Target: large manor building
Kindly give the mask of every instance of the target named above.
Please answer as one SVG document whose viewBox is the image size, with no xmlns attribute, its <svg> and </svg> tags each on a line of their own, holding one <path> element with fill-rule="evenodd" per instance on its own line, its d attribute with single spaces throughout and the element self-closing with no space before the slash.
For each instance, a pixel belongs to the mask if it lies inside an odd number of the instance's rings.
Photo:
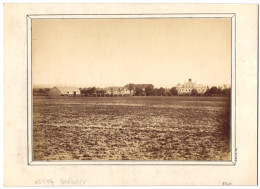
<svg viewBox="0 0 260 189">
<path fill-rule="evenodd" d="M 178 90 L 178 94 L 190 94 L 193 89 L 196 89 L 198 93 L 203 94 L 206 92 L 207 88 L 207 86 L 199 84 L 197 84 L 194 82 L 192 82 L 192 79 L 189 79 L 188 82 L 184 82 L 184 84 L 178 84 L 176 87 L 177 92 Z"/>
</svg>

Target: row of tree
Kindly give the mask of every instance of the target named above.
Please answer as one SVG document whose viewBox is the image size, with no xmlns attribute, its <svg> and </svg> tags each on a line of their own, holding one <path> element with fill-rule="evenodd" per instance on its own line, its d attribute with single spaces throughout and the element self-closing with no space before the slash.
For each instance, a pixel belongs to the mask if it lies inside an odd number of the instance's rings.
<svg viewBox="0 0 260 189">
<path fill-rule="evenodd" d="M 230 96 L 231 94 L 231 90 L 230 88 L 226 88 L 224 89 L 218 88 L 214 86 L 215 87 L 211 87 L 209 90 L 208 88 L 204 95 L 207 96 Z"/>
<path fill-rule="evenodd" d="M 221 89 L 214 86 L 215 87 L 208 88 L 206 92 L 204 94 L 200 93 L 195 89 L 191 89 L 193 90 L 189 93 L 178 94 L 176 87 L 174 87 L 169 90 L 161 87 L 162 88 L 158 88 L 148 87 L 143 90 L 142 88 L 136 88 L 134 94 L 136 96 L 179 96 L 177 95 L 186 96 L 230 96 L 231 92 L 230 88 Z"/>
<path fill-rule="evenodd" d="M 96 96 L 94 95 L 99 96 L 104 96 L 106 93 L 107 92 L 103 89 L 98 89 L 95 87 L 92 87 L 88 88 L 80 88 L 80 91 L 82 95 L 87 96 Z"/>
<path fill-rule="evenodd" d="M 231 92 L 230 88 L 227 88 L 223 89 L 215 87 L 216 86 L 207 89 L 207 90 L 204 94 L 198 93 L 197 89 L 193 89 L 190 93 L 181 94 L 178 94 L 176 87 L 170 88 L 172 89 L 167 89 L 162 87 L 158 88 L 154 88 L 152 84 L 144 88 L 140 87 L 134 87 L 130 85 L 128 88 L 133 96 L 179 96 L 177 95 L 186 96 L 230 96 Z M 104 89 L 98 89 L 95 87 L 92 87 L 88 88 L 80 88 L 81 94 L 84 96 L 105 96 L 106 94 L 106 90 Z M 36 96 L 47 96 L 50 89 L 48 88 L 39 88 L 37 89 L 33 89 L 33 95 Z"/>
<path fill-rule="evenodd" d="M 151 87 L 147 87 L 144 89 L 138 87 L 136 88 L 135 89 L 133 94 L 136 96 L 177 96 L 178 94 L 178 92 L 176 88 L 174 87 L 169 90 L 166 89 L 162 87 L 158 88 Z"/>
<path fill-rule="evenodd" d="M 199 92 L 195 89 L 194 89 L 189 93 L 182 94 L 178 94 L 176 87 L 172 87 L 170 90 L 162 87 L 158 88 L 154 88 L 153 86 L 149 86 L 145 88 L 138 87 L 134 87 L 130 85 L 128 88 L 133 96 L 176 96 L 180 95 L 185 96 L 230 96 L 230 88 L 223 89 L 215 87 L 208 88 L 206 92 L 204 94 L 198 93 Z M 106 95 L 106 91 L 103 89 L 98 89 L 94 87 L 90 87 L 92 88 L 81 88 L 80 90 L 82 95 L 87 96 L 104 96 Z"/>
<path fill-rule="evenodd" d="M 36 96 L 48 96 L 48 95 L 50 88 L 34 88 L 33 91 L 33 95 Z"/>
</svg>

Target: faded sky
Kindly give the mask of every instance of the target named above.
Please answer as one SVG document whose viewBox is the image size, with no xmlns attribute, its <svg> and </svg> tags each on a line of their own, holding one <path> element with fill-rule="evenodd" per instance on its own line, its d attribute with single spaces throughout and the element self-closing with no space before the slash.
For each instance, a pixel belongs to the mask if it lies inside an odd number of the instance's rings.
<svg viewBox="0 0 260 189">
<path fill-rule="evenodd" d="M 231 80 L 231 19 L 207 19 L 203 18 L 183 19 L 178 19 L 80 19 L 76 20 L 66 19 L 33 20 L 33 85 L 72 85 L 84 87 L 93 86 L 99 87 L 112 86 L 122 86 L 128 83 L 150 83 L 155 85 L 155 87 L 170 87 L 174 86 L 178 83 L 182 83 L 190 78 L 201 84 L 217 85 L 230 84 Z"/>
</svg>

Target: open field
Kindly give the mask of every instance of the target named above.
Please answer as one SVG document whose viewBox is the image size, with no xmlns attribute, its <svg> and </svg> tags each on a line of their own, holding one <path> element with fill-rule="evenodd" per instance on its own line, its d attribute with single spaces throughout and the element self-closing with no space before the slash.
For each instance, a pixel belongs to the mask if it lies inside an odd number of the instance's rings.
<svg viewBox="0 0 260 189">
<path fill-rule="evenodd" d="M 230 160 L 230 99 L 226 97 L 137 97 L 113 98 L 105 97 L 101 98 L 73 97 L 61 97 L 57 98 L 39 97 L 34 97 L 33 102 L 33 156 L 34 160 Z"/>
</svg>

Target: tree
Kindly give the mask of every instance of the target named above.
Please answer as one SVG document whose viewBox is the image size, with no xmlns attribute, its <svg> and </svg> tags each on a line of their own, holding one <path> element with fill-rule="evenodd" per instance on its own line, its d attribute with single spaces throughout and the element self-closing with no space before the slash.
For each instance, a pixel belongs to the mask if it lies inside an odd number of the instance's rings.
<svg viewBox="0 0 260 189">
<path fill-rule="evenodd" d="M 216 90 L 218 90 L 217 93 L 218 95 L 222 95 L 222 89 L 220 87 Z"/>
<path fill-rule="evenodd" d="M 211 87 L 210 91 L 211 95 L 217 95 L 218 93 L 218 88 L 214 86 L 215 87 Z"/>
<path fill-rule="evenodd" d="M 144 95 L 144 92 L 142 88 L 138 87 L 136 87 L 135 92 L 135 96 L 140 96 Z"/>
<path fill-rule="evenodd" d="M 225 96 L 230 96 L 231 94 L 231 89 L 230 88 L 226 88 L 222 90 L 222 95 Z"/>
<path fill-rule="evenodd" d="M 92 95 L 96 93 L 96 88 L 94 87 L 93 86 L 90 90 L 90 94 Z"/>
<path fill-rule="evenodd" d="M 205 93 L 206 96 L 218 95 L 219 93 L 219 91 L 217 87 L 214 86 L 209 89 L 207 89 L 207 91 Z"/>
<path fill-rule="evenodd" d="M 197 96 L 198 94 L 198 93 L 197 89 L 192 89 L 191 94 L 191 96 Z"/>
<path fill-rule="evenodd" d="M 44 91 L 44 89 L 40 88 L 39 91 L 39 93 L 43 93 Z"/>
<path fill-rule="evenodd" d="M 90 88 L 85 88 L 81 89 L 81 94 L 85 95 L 86 96 L 90 96 L 88 95 L 92 96 L 94 95 L 95 92 L 96 94 L 96 88 L 94 87 Z"/>
<path fill-rule="evenodd" d="M 158 88 L 154 88 L 153 91 L 153 95 L 155 96 L 159 96 Z"/>
<path fill-rule="evenodd" d="M 37 88 L 39 89 L 35 88 L 33 90 L 33 95 L 36 96 L 48 96 L 48 91 L 49 93 L 50 88 Z"/>
<path fill-rule="evenodd" d="M 204 94 L 206 96 L 210 96 L 210 89 L 208 87 L 206 91 Z"/>
<path fill-rule="evenodd" d="M 145 92 L 146 96 L 152 96 L 154 93 L 154 87 L 152 86 L 148 86 L 145 88 Z"/>
<path fill-rule="evenodd" d="M 98 89 L 97 91 L 96 89 L 97 96 L 104 96 L 105 92 L 106 91 L 102 89 Z"/>
<path fill-rule="evenodd" d="M 161 96 L 165 95 L 165 93 L 166 90 L 165 89 L 161 87 L 161 89 L 160 87 L 158 91 L 160 95 Z"/>
<path fill-rule="evenodd" d="M 172 87 L 174 88 L 171 88 L 170 93 L 171 95 L 176 96 L 178 95 L 178 91 L 177 91 L 176 87 Z"/>
<path fill-rule="evenodd" d="M 88 96 L 89 92 L 89 88 L 82 88 L 80 91 L 81 94 L 87 96 Z"/>
</svg>

